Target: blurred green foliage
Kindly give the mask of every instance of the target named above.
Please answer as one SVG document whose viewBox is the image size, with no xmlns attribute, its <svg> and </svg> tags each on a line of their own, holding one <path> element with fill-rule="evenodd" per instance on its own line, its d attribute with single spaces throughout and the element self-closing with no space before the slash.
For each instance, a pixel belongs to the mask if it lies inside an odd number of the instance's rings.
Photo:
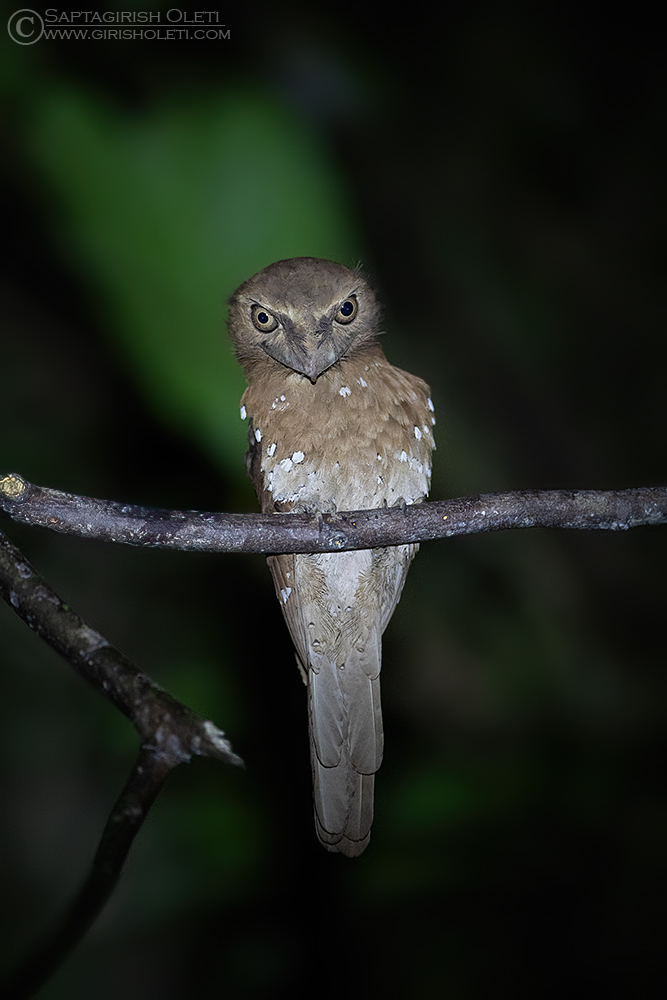
<svg viewBox="0 0 667 1000">
<path fill-rule="evenodd" d="M 187 431 L 231 475 L 238 474 L 243 430 L 236 419 L 243 378 L 226 341 L 222 322 L 225 299 L 241 281 L 274 260 L 295 256 L 323 256 L 353 262 L 359 250 L 341 182 L 315 137 L 263 90 L 240 85 L 232 94 L 196 91 L 132 112 L 118 109 L 98 95 L 62 85 L 44 93 L 31 118 L 26 142 L 37 171 L 58 208 L 59 227 L 76 267 L 98 292 L 107 330 L 133 370 L 140 391 L 169 426 Z"/>
</svg>

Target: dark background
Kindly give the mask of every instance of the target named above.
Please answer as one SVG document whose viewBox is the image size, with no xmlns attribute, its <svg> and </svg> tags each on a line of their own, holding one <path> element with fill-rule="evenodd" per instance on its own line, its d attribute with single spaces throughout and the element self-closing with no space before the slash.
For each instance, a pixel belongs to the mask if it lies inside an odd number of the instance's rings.
<svg viewBox="0 0 667 1000">
<path fill-rule="evenodd" d="M 593 16 L 586 4 L 448 3 L 440 15 L 332 5 L 321 12 L 291 4 L 231 5 L 218 11 L 231 36 L 217 41 L 55 41 L 20 47 L 2 35 L 3 322 L 0 343 L 0 470 L 67 491 L 163 507 L 254 511 L 237 404 L 244 385 L 224 332 L 225 301 L 241 280 L 281 256 L 316 255 L 364 265 L 384 298 L 389 359 L 428 379 L 437 409 L 434 498 L 524 488 L 621 488 L 665 482 L 665 44 L 659 17 L 645 3 Z M 626 534 L 529 531 L 423 545 L 385 641 L 383 691 L 387 749 L 378 779 L 373 842 L 358 861 L 329 855 L 317 845 L 312 824 L 304 692 L 263 559 L 142 552 L 2 524 L 59 593 L 164 686 L 223 727 L 248 766 L 243 772 L 200 761 L 174 775 L 141 834 L 120 889 L 85 943 L 42 995 L 45 999 L 183 997 L 211 989 L 236 997 L 377 992 L 418 997 L 559 996 L 576 985 L 612 996 L 663 996 L 667 830 L 664 529 L 639 529 Z M 137 749 L 134 731 L 3 606 L 0 610 L 2 949 L 7 965 L 62 908 L 79 882 Z"/>
</svg>

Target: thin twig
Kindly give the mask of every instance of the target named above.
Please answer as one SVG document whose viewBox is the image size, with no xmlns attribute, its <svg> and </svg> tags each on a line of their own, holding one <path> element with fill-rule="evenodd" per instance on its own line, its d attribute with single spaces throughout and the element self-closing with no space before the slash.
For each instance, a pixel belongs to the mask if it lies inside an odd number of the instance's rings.
<svg viewBox="0 0 667 1000">
<path fill-rule="evenodd" d="M 128 780 L 109 817 L 88 876 L 69 907 L 56 924 L 16 967 L 0 987 L 0 996 L 5 1000 L 26 1000 L 37 992 L 63 964 L 94 922 L 115 889 L 134 839 L 155 799 L 173 770 L 174 764 L 151 748 L 143 747 Z"/>
<path fill-rule="evenodd" d="M 369 510 L 319 515 L 234 514 L 161 510 L 78 496 L 32 485 L 15 474 L 0 478 L 0 509 L 14 520 L 72 535 L 146 547 L 215 552 L 278 553 L 339 551 L 418 542 L 457 535 L 540 526 L 558 528 L 625 530 L 634 527 L 667 523 L 667 487 L 653 487 L 615 491 L 520 491 Z"/>
</svg>

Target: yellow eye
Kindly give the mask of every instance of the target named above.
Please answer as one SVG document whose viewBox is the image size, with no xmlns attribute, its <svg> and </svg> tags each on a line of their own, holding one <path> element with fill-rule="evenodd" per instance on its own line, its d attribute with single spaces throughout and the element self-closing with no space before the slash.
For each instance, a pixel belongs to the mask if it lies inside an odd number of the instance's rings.
<svg viewBox="0 0 667 1000">
<path fill-rule="evenodd" d="M 264 332 L 271 332 L 277 328 L 278 322 L 270 312 L 257 304 L 252 306 L 251 315 L 252 321 L 257 330 Z"/>
<path fill-rule="evenodd" d="M 334 318 L 337 323 L 344 324 L 351 323 L 355 318 L 358 312 L 358 304 L 356 296 L 349 296 L 340 306 Z"/>
</svg>

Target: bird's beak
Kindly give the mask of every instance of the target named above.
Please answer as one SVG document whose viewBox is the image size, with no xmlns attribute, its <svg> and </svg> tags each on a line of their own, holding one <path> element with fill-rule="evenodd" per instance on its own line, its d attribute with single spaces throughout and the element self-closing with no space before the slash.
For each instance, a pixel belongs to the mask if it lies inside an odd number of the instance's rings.
<svg viewBox="0 0 667 1000">
<path fill-rule="evenodd" d="M 270 356 L 292 370 L 304 374 L 314 385 L 320 376 L 336 362 L 340 356 L 333 339 L 329 333 L 323 337 L 321 331 L 316 331 L 286 344 L 283 340 L 276 342 L 269 338 L 262 345 L 262 349 Z"/>
<path fill-rule="evenodd" d="M 307 376 L 312 383 L 315 384 L 319 376 L 334 364 L 339 359 L 331 336 L 327 336 L 324 340 L 316 346 L 314 345 L 307 351 L 305 360 L 300 368 L 303 374 Z"/>
</svg>

